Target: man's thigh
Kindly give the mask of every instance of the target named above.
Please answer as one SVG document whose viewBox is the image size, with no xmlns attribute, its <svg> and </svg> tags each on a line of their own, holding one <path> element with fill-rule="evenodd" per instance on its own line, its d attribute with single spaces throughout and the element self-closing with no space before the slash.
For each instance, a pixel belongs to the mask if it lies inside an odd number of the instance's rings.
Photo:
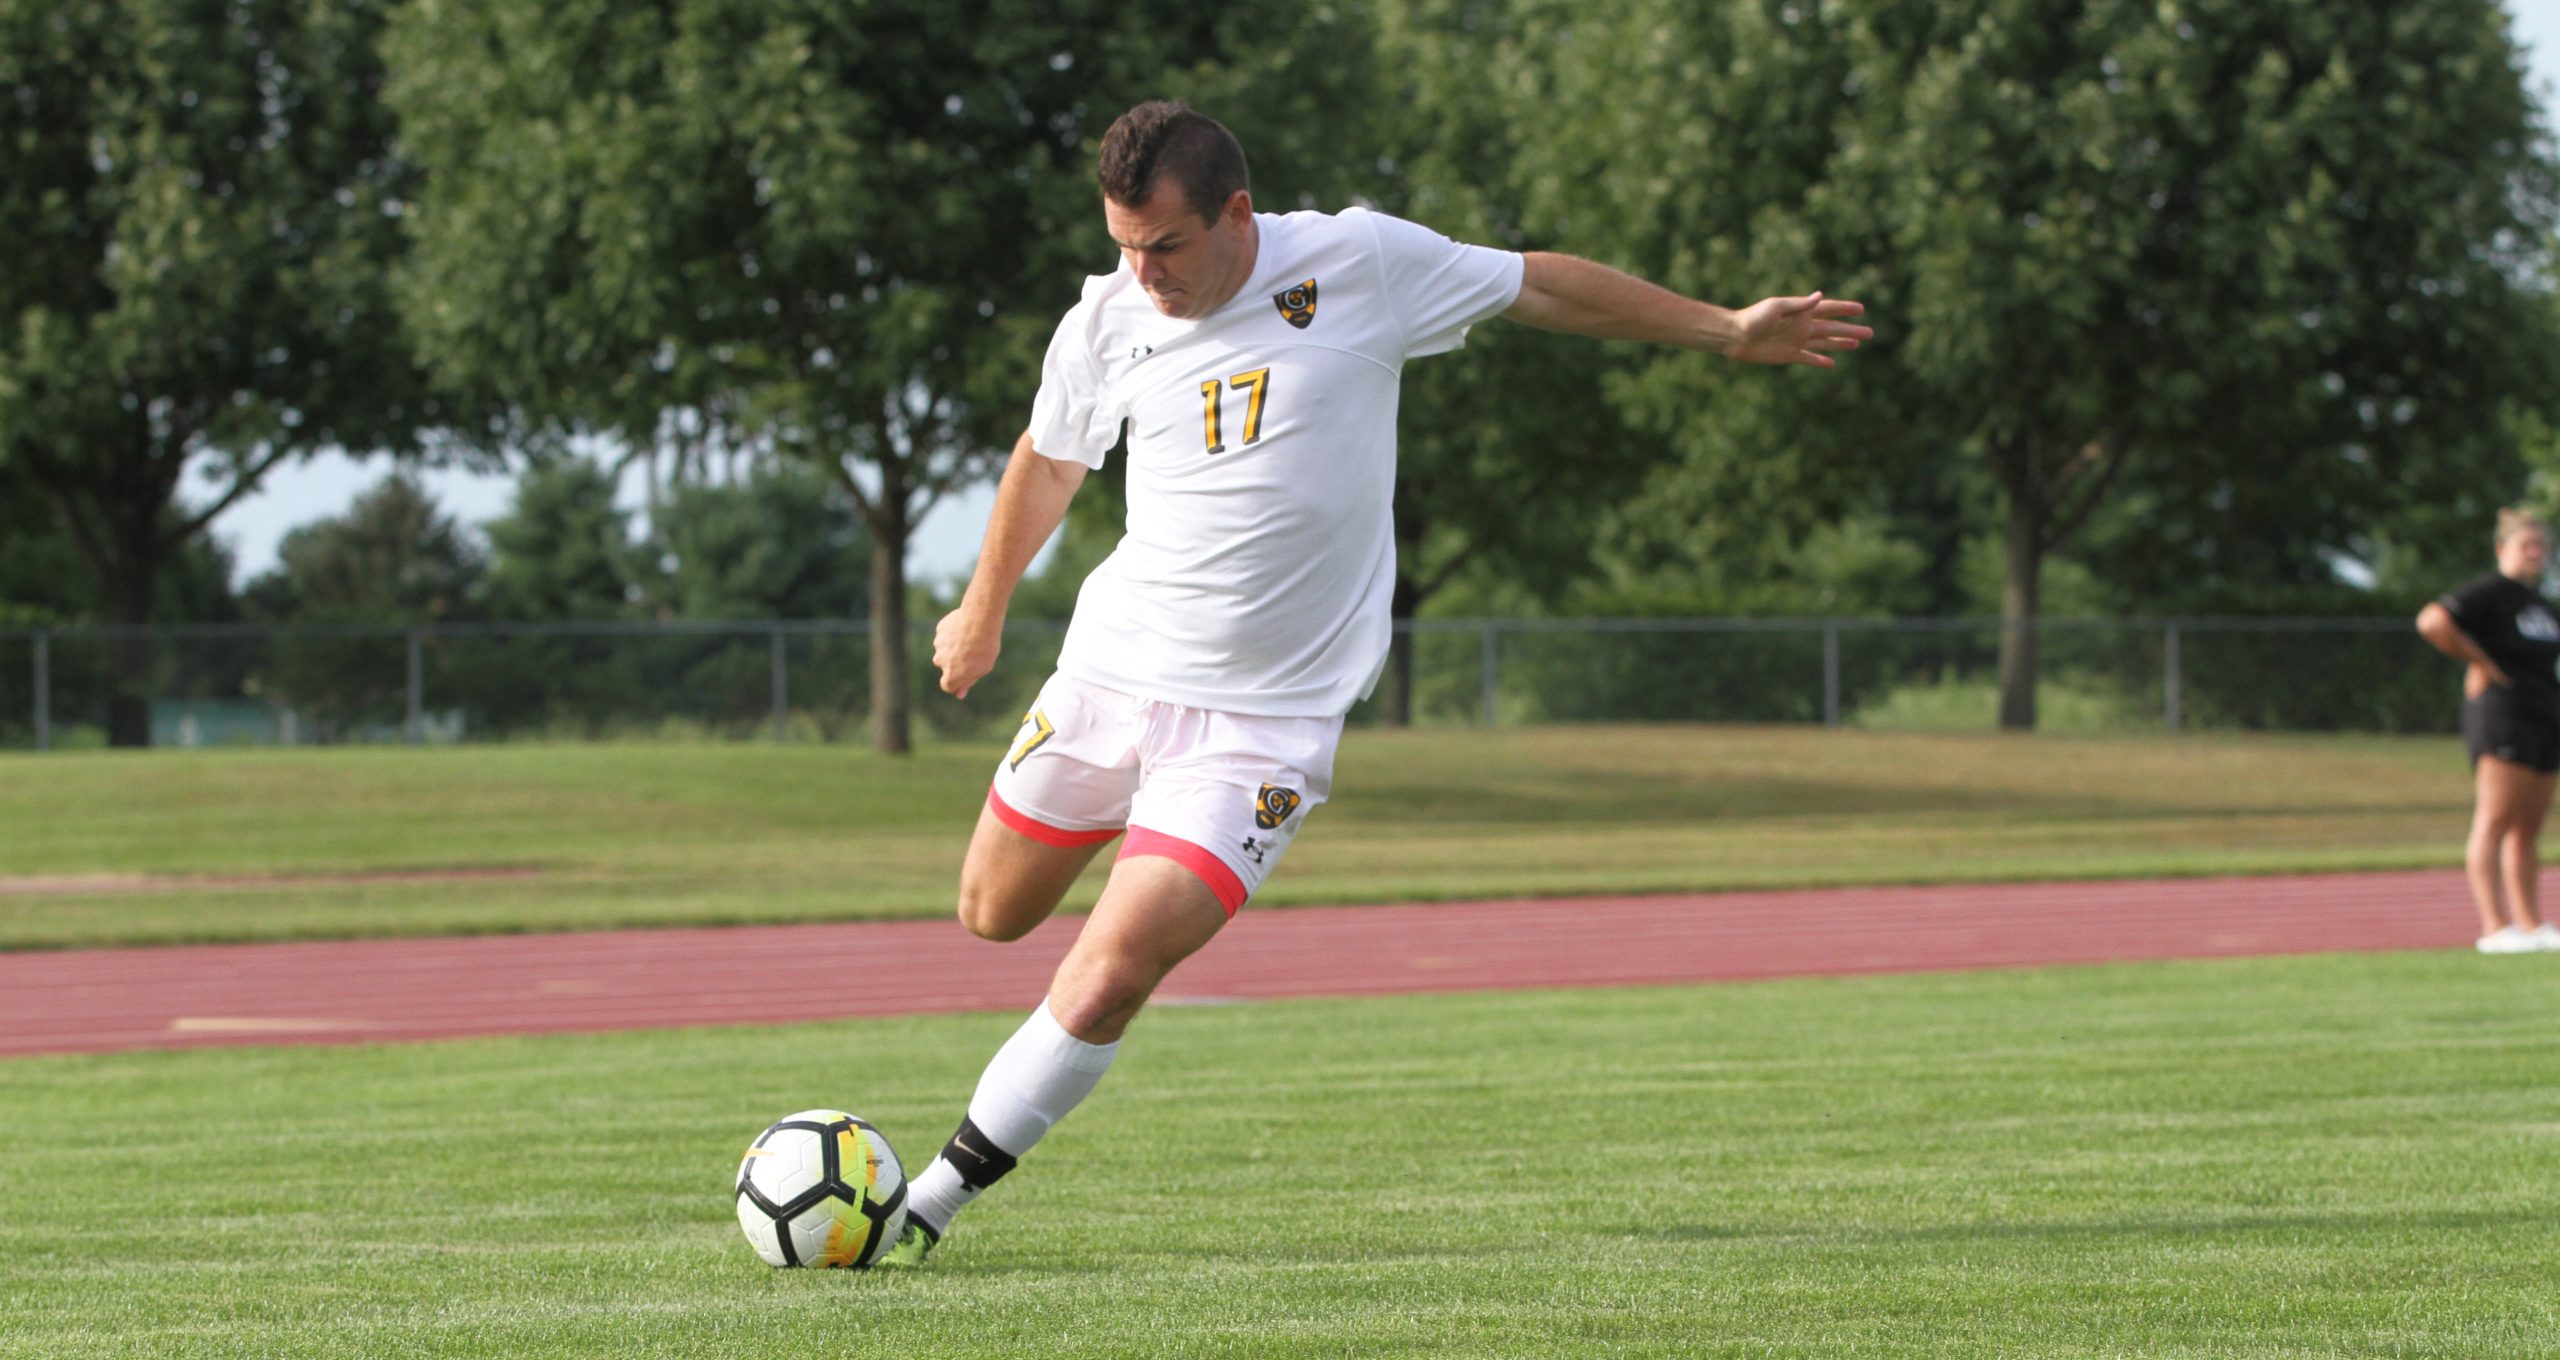
<svg viewBox="0 0 2560 1360">
<path fill-rule="evenodd" d="M 1314 808 L 1327 800 L 1341 720 L 1193 713 L 1187 729 L 1158 736 L 1152 770 L 1134 798 L 1122 858 L 1156 856 L 1184 865 L 1208 884 L 1231 915 L 1279 863 Z"/>
<path fill-rule="evenodd" d="M 959 914 L 965 927 L 985 939 L 1004 941 L 1019 939 L 1047 918 L 1091 861 L 1099 854 L 1108 838 L 1075 845 L 1057 845 L 1029 837 L 1007 825 L 992 800 L 981 812 L 960 875 Z"/>
<path fill-rule="evenodd" d="M 1017 939 L 1045 919 L 1102 846 L 1120 834 L 1138 783 L 1136 714 L 1131 700 L 1055 675 L 1040 692 L 994 776 L 962 870 L 960 913 L 970 930 L 991 939 Z"/>
<path fill-rule="evenodd" d="M 1053 979 L 1048 998 L 1053 1015 L 1072 1035 L 1089 1043 L 1115 1043 L 1166 975 L 1180 962 L 1209 943 L 1229 917 L 1210 887 L 1185 867 L 1160 858 L 1141 856 L 1119 860 L 1104 892 Z"/>
</svg>

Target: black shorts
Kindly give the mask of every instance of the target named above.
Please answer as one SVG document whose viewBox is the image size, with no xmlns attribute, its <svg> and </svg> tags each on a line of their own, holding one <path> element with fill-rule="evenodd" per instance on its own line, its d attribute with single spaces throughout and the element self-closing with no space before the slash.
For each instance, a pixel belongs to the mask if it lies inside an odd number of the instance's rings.
<svg viewBox="0 0 2560 1360">
<path fill-rule="evenodd" d="M 2493 693 L 2465 701 L 2462 723 L 2467 755 L 2474 767 L 2484 754 L 2546 774 L 2560 772 L 2560 723 L 2519 712 L 2513 702 Z"/>
</svg>

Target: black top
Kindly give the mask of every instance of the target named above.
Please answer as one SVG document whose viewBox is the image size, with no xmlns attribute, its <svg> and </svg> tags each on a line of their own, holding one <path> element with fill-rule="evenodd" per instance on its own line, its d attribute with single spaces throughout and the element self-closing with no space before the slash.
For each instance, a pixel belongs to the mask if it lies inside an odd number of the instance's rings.
<svg viewBox="0 0 2560 1360">
<path fill-rule="evenodd" d="M 2487 696 L 2516 700 L 2530 711 L 2547 718 L 2560 711 L 2560 620 L 2539 593 L 2501 574 L 2492 573 L 2461 585 L 2438 600 L 2457 624 L 2513 681 L 2513 691 L 2503 692 L 2493 684 Z"/>
</svg>

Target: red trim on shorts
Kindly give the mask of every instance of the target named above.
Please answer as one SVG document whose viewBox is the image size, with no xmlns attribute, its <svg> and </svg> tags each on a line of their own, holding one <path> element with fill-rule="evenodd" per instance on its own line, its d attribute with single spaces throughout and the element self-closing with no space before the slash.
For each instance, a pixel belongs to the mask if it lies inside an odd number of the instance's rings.
<svg viewBox="0 0 2560 1360">
<path fill-rule="evenodd" d="M 1128 839 L 1117 857 L 1158 856 L 1173 860 L 1199 877 L 1211 890 L 1230 918 L 1248 897 L 1248 890 L 1233 870 L 1208 850 L 1190 841 L 1132 825 L 1128 830 Z"/>
<path fill-rule="evenodd" d="M 1033 840 L 1058 848 L 1077 848 L 1101 844 L 1121 834 L 1120 829 L 1074 830 L 1050 826 L 1008 805 L 991 786 L 986 805 L 1005 826 Z"/>
</svg>

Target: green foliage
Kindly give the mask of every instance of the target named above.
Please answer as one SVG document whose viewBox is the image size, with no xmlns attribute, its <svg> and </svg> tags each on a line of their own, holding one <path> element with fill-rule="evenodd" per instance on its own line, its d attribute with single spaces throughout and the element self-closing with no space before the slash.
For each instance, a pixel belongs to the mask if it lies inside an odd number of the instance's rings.
<svg viewBox="0 0 2560 1360">
<path fill-rule="evenodd" d="M 1857 727 L 1882 731 L 1984 731 L 1995 725 L 1999 696 L 1996 682 L 1986 673 L 1970 678 L 1949 670 L 1934 680 L 1902 685 L 1880 692 L 1845 718 Z M 2039 697 L 2040 726 L 2055 733 L 2131 733 L 2159 730 L 2163 717 L 2158 707 L 2115 689 L 2084 684 L 2072 678 L 2053 677 L 2043 683 Z"/>
<path fill-rule="evenodd" d="M 637 446 L 663 440 L 750 445 L 821 467 L 858 498 L 882 555 L 872 583 L 873 644 L 898 678 L 905 647 L 902 554 L 913 522 L 938 494 L 982 478 L 1018 432 L 1048 334 L 1085 275 L 1110 263 L 1090 176 L 1091 149 L 1109 120 L 1167 80 L 1208 93 L 1285 95 L 1282 109 L 1322 104 L 1326 51 L 1307 41 L 1344 23 L 1324 10 L 1217 16 L 1188 5 L 992 0 L 963 5 L 894 0 L 700 0 L 540 5 L 511 0 L 456 0 L 407 8 L 389 42 L 407 148 L 433 171 L 402 287 L 426 355 L 452 381 L 513 407 L 528 430 L 606 430 Z M 904 746 L 904 693 L 885 685 L 873 696 L 879 740 Z"/>
<path fill-rule="evenodd" d="M 1593 528 L 1607 508 L 1627 498 L 1660 457 L 1658 443 L 1631 432 L 1603 395 L 1603 375 L 1629 362 L 1623 349 L 1505 323 L 1479 326 L 1462 352 L 1407 367 L 1400 408 L 1395 519 L 1397 543 L 1396 617 L 1415 618 L 1466 581 L 1512 583 L 1528 601 L 1551 602 L 1590 572 Z M 1485 76 L 1526 59 L 1499 5 L 1476 0 L 1391 0 L 1376 6 L 1378 66 L 1375 105 L 1361 110 L 1376 168 L 1360 189 L 1374 205 L 1472 243 L 1525 251 L 1545 246 L 1525 225 L 1511 172 L 1520 136 L 1506 115 L 1501 85 Z M 1380 716 L 1393 723 L 1410 722 L 1419 700 L 1415 642 L 1399 636 L 1382 683 Z"/>
<path fill-rule="evenodd" d="M 279 461 L 325 448 L 409 450 L 439 417 L 388 297 L 387 266 L 403 249 L 399 218 L 414 186 L 376 93 L 383 74 L 375 43 L 388 3 L 259 0 L 216 6 L 166 0 L 100 5 L 0 0 L 0 258 L 0 463 L 15 464 L 54 501 L 93 578 L 105 618 L 129 626 L 151 618 L 166 562 Z M 130 641 L 112 651 L 119 687 L 108 720 L 118 745 L 146 742 L 149 651 Z M 195 502 L 189 478 L 209 488 Z"/>
<path fill-rule="evenodd" d="M 423 623 L 471 617 L 484 567 L 482 556 L 451 517 L 439 510 L 430 494 L 413 478 L 395 474 L 357 498 L 346 512 L 293 529 L 281 540 L 276 570 L 251 583 L 246 594 L 253 611 L 267 620 L 307 623 Z"/>
<path fill-rule="evenodd" d="M 1659 442 L 1630 430 L 1603 396 L 1604 376 L 1640 351 L 1503 323 L 1486 323 L 1458 354 L 1417 363 L 1406 372 L 1399 429 L 1398 615 L 1412 616 L 1463 572 L 1519 581 L 1533 597 L 1553 600 L 1588 570 L 1594 526 L 1608 508 L 1628 498 L 1661 457 Z M 1380 98 L 1386 156 L 1372 193 L 1381 207 L 1474 243 L 1524 251 L 1547 245 L 1523 220 L 1521 195 L 1510 176 L 1524 135 L 1503 103 L 1504 87 L 1486 75 L 1529 60 L 1497 5 L 1478 0 L 1390 0 L 1379 5 Z"/>
<path fill-rule="evenodd" d="M 0 461 L 0 630 L 91 625 L 105 617 L 104 593 L 54 506 L 23 467 Z M 222 544 L 199 534 L 162 561 L 152 593 L 151 624 L 221 622 L 238 619 L 241 610 L 230 589 L 234 562 Z M 48 652 L 52 739 L 59 746 L 105 731 L 107 711 L 78 702 L 81 695 L 101 700 L 113 687 L 106 656 L 94 645 L 77 646 L 57 637 Z M 33 641 L 0 640 L 0 745 L 25 746 L 34 739 Z M 243 672 L 233 658 L 183 666 L 165 652 L 146 657 L 142 674 L 155 694 L 216 692 L 237 684 Z"/>
<path fill-rule="evenodd" d="M 519 476 L 511 510 L 484 526 L 491 549 L 486 583 L 490 613 L 495 618 L 521 620 L 592 620 L 614 618 L 628 612 L 630 584 L 638 571 L 627 514 L 615 503 L 615 480 L 604 468 L 587 459 L 565 458 L 542 461 Z"/>
<path fill-rule="evenodd" d="M 661 616 L 702 619 L 818 619 L 858 617 L 864 608 L 871 547 L 859 514 L 839 485 L 801 464 L 762 470 L 740 483 L 687 485 L 676 489 L 653 525 L 652 546 L 661 556 L 642 586 L 644 599 Z"/>
<path fill-rule="evenodd" d="M 1833 5 L 1635 3 L 1602 13 L 1522 0 L 1522 43 L 1553 57 L 1506 71 L 1532 225 L 1685 290 L 1733 300 L 1820 287 L 1871 303 L 1881 334 L 1838 373 L 1745 374 L 1692 355 L 1659 358 L 1613 389 L 1632 418 L 1681 453 L 1681 471 L 1653 489 L 1660 518 L 1714 524 L 1710 542 L 1752 558 L 1808 524 L 1867 504 L 1878 480 L 1927 480 L 1960 459 L 1997 487 L 2012 553 L 2008 589 L 2033 612 L 2036 566 L 2118 488 L 2142 492 L 2147 516 L 2107 565 L 2137 599 L 2212 599 L 2219 584 L 2318 583 L 2383 523 L 2423 535 L 2436 523 L 2480 524 L 2522 475 L 2502 419 L 2509 408 L 2551 409 L 2560 344 L 2543 277 L 2554 171 L 2500 11 L 2488 0 L 2430 0 L 2381 8 L 2226 0 L 2168 6 L 2080 0 L 1857 0 Z"/>
<path fill-rule="evenodd" d="M 1623 539 L 1601 559 L 1610 574 L 1569 594 L 1561 607 L 1570 614 L 1606 616 L 1765 616 L 1866 618 L 1925 614 L 1924 549 L 1900 535 L 1887 517 L 1869 511 L 1811 525 L 1755 563 L 1741 564 L 1714 558 L 1687 561 L 1628 547 Z"/>
<path fill-rule="evenodd" d="M 94 581 L 85 573 L 78 547 L 41 490 L 23 468 L 0 457 L 0 614 L 6 615 L 4 627 L 72 621 L 94 614 L 97 595 Z"/>
<path fill-rule="evenodd" d="M 457 524 L 413 478 L 395 474 L 361 496 L 344 513 L 291 530 L 279 545 L 277 569 L 251 582 L 243 596 L 250 614 L 264 621 L 302 626 L 363 625 L 424 625 L 470 619 L 476 613 L 484 559 Z M 343 636 L 325 631 L 279 636 L 264 663 L 242 678 L 243 692 L 295 713 L 302 738 L 339 741 L 368 726 L 393 729 L 405 718 L 407 650 L 397 638 Z"/>
<path fill-rule="evenodd" d="M 0 9 L 0 148 L 8 148 L 9 174 L 0 177 L 0 242 L 12 264 L 0 277 L 0 460 L 13 461 L 61 501 L 120 621 L 142 619 L 160 559 L 282 457 L 326 447 L 408 446 L 431 413 L 385 291 L 412 177 L 390 148 L 391 119 L 374 96 L 382 72 L 374 46 L 385 6 L 360 0 L 324 6 L 261 0 L 213 9 L 167 0 L 90 7 L 12 0 Z M 183 472 L 212 480 L 213 506 L 174 517 Z"/>
</svg>

